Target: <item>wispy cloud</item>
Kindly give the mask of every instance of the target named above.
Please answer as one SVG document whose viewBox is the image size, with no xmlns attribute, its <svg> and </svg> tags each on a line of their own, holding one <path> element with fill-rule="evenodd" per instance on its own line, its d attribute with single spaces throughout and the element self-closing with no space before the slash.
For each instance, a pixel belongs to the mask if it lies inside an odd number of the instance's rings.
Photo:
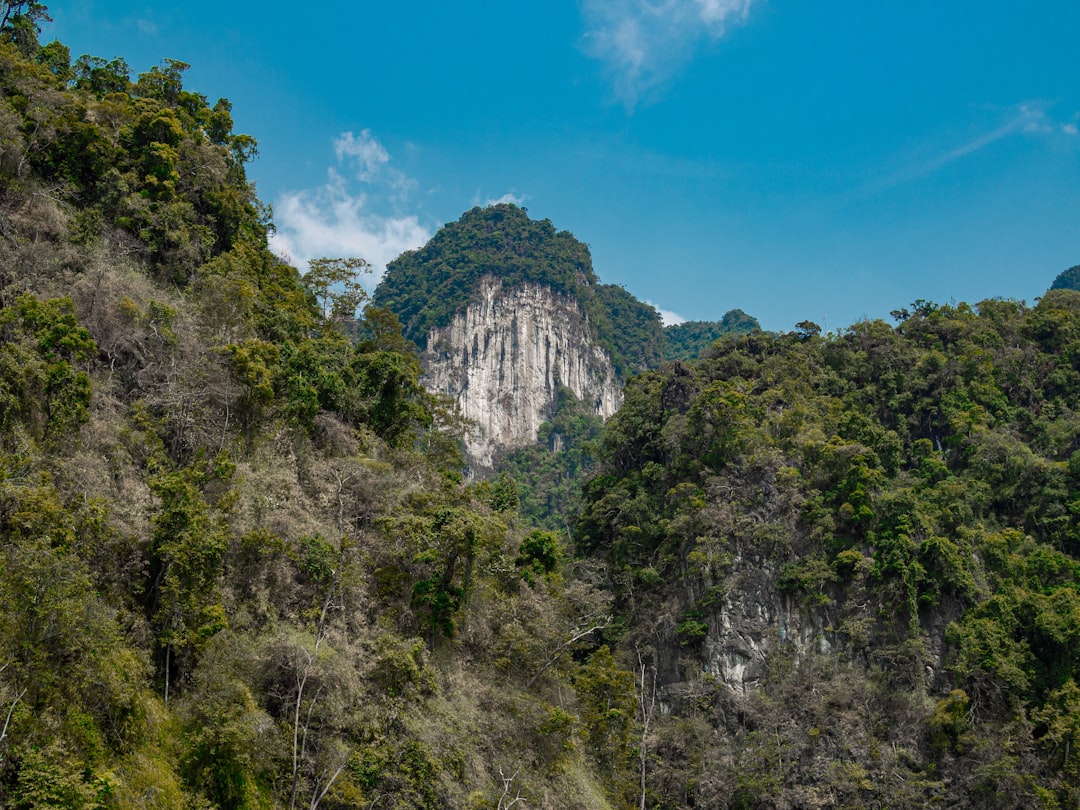
<svg viewBox="0 0 1080 810">
<path fill-rule="evenodd" d="M 959 147 L 945 153 L 917 168 L 919 175 L 931 173 L 953 162 L 983 149 L 1007 137 L 1017 133 L 1032 135 L 1048 135 L 1057 134 L 1076 135 L 1076 125 L 1069 123 L 1064 124 L 1053 121 L 1041 105 L 1029 102 L 1017 106 L 1008 120 L 1000 126 L 975 138 Z"/>
<path fill-rule="evenodd" d="M 372 135 L 370 129 L 364 129 L 358 136 L 351 132 L 344 133 L 334 142 L 334 150 L 339 162 L 352 160 L 356 167 L 356 178 L 364 182 L 369 182 L 377 172 L 390 162 L 390 155 L 383 145 Z"/>
<path fill-rule="evenodd" d="M 1067 137 L 1077 137 L 1077 125 L 1073 122 L 1060 122 L 1051 118 L 1044 105 L 1038 102 L 1025 102 L 1011 109 L 1006 118 L 1000 125 L 974 137 L 961 145 L 932 156 L 927 159 L 915 161 L 863 190 L 869 192 L 876 192 L 931 175 L 960 160 L 1008 138 L 1016 135 L 1039 136 L 1063 135 Z"/>
<path fill-rule="evenodd" d="M 406 250 L 422 246 L 431 236 L 431 229 L 422 223 L 417 214 L 402 212 L 403 205 L 415 182 L 393 166 L 390 154 L 368 129 L 358 134 L 345 132 L 333 143 L 337 164 L 327 169 L 327 183 L 315 189 L 286 192 L 280 195 L 274 204 L 276 231 L 271 238 L 271 248 L 303 270 L 311 258 L 323 256 L 361 256 L 372 264 L 374 272 L 366 279 L 372 289 L 385 271 L 385 265 Z"/>
<path fill-rule="evenodd" d="M 633 109 L 641 100 L 656 92 L 690 59 L 701 42 L 720 39 L 734 25 L 745 21 L 757 0 L 582 0 L 582 11 L 586 28 L 584 43 L 587 53 L 602 62 L 612 83 L 616 97 L 629 109 Z"/>
</svg>

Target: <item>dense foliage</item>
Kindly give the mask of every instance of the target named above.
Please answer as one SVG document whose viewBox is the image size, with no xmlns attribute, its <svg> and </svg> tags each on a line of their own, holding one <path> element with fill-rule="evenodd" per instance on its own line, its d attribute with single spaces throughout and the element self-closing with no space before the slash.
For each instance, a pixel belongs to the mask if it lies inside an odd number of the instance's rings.
<svg viewBox="0 0 1080 810">
<path fill-rule="evenodd" d="M 560 389 L 550 419 L 540 426 L 536 444 L 509 450 L 496 459 L 495 471 L 513 482 L 518 491 L 520 514 L 527 523 L 549 530 L 566 533 L 569 529 L 568 523 L 580 511 L 582 486 L 594 470 L 594 452 L 603 429 L 603 420 L 567 389 Z"/>
<path fill-rule="evenodd" d="M 652 794 L 658 806 L 1021 806 L 1072 807 L 1080 800 L 1080 410 L 1080 292 L 1050 291 L 1033 309 L 1009 300 L 940 307 L 919 301 L 895 329 L 880 321 L 861 322 L 840 334 L 823 337 L 812 323 L 782 336 L 761 333 L 716 343 L 696 366 L 676 363 L 631 380 L 622 409 L 607 424 L 574 536 L 578 550 L 605 561 L 613 573 L 627 652 L 646 657 L 673 708 L 654 725 Z M 726 684 L 753 688 L 740 698 Z"/>
<path fill-rule="evenodd" d="M 590 655 L 588 627 L 603 624 L 611 601 L 594 566 L 568 561 L 562 537 L 522 525 L 513 486 L 462 483 L 455 415 L 419 385 L 419 363 L 393 314 L 363 301 L 360 259 L 317 259 L 303 276 L 268 251 L 266 214 L 243 173 L 255 141 L 232 132 L 228 101 L 208 102 L 182 85 L 184 64 L 169 61 L 132 80 L 123 59 L 71 58 L 64 45 L 38 42 L 46 8 L 39 3 L 3 3 L 0 34 L 0 806 L 18 808 L 498 807 L 520 795 L 534 805 L 608 807 L 629 795 L 622 736 L 633 723 L 631 674 L 603 655 Z"/>
<path fill-rule="evenodd" d="M 1080 265 L 1076 265 L 1062 272 L 1056 277 L 1051 286 L 1051 289 L 1061 289 L 1080 290 Z"/>
<path fill-rule="evenodd" d="M 567 231 L 556 231 L 550 220 L 531 220 L 524 209 L 507 203 L 468 210 L 458 221 L 446 224 L 423 248 L 407 252 L 390 264 L 374 295 L 375 303 L 394 312 L 403 324 L 407 338 L 424 347 L 431 329 L 448 325 L 455 314 L 464 310 L 475 298 L 484 278 L 496 278 L 509 287 L 528 283 L 546 286 L 575 299 L 585 312 L 600 345 L 608 351 L 621 378 L 659 363 L 664 338 L 658 313 L 617 285 L 601 285 L 593 271 L 588 248 Z"/>
<path fill-rule="evenodd" d="M 1034 308 L 1006 300 L 942 307 L 918 301 L 896 327 L 869 321 L 828 337 L 808 322 L 789 335 L 749 334 L 712 343 L 697 363 L 673 362 L 631 379 L 621 411 L 604 427 L 564 391 L 535 448 L 507 454 L 502 478 L 463 483 L 455 414 L 419 385 L 420 366 L 393 312 L 364 301 L 360 258 L 317 259 L 304 276 L 267 250 L 267 218 L 243 172 L 255 141 L 232 132 L 229 107 L 183 88 L 183 64 L 170 61 L 133 79 L 124 61 L 79 57 L 37 38 L 48 14 L 40 2 L 0 2 L 0 806 L 67 808 L 552 808 L 844 806 L 1076 807 L 1080 795 L 1080 293 L 1053 289 Z M 409 255 L 387 277 L 404 279 L 395 303 L 411 335 L 483 273 L 517 266 L 512 281 L 544 281 L 578 297 L 624 372 L 654 364 L 662 347 L 655 315 L 620 288 L 595 284 L 583 245 L 509 206 L 467 213 L 466 234 L 443 243 L 456 270 L 424 275 Z"/>
<path fill-rule="evenodd" d="M 692 321 L 669 325 L 664 328 L 664 360 L 694 360 L 709 346 L 717 340 L 727 335 L 747 334 L 761 328 L 756 318 L 748 315 L 738 308 L 725 313 L 721 320 L 716 322 Z"/>
</svg>

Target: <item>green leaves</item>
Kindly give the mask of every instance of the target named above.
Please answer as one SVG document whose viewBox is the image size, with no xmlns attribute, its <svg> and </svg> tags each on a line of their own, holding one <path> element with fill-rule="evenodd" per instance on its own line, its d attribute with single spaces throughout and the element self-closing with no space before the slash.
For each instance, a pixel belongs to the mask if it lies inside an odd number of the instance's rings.
<svg viewBox="0 0 1080 810">
<path fill-rule="evenodd" d="M 188 468 L 162 474 L 150 481 L 151 489 L 161 500 L 161 507 L 154 519 L 150 561 L 151 585 L 149 591 L 151 618 L 159 641 L 165 648 L 198 649 L 227 624 L 220 588 L 223 559 L 231 537 L 225 520 L 233 499 L 227 490 L 234 468 L 222 454 L 210 463 L 200 455 Z"/>
<path fill-rule="evenodd" d="M 808 322 L 789 335 L 754 334 L 715 343 L 696 364 L 674 364 L 630 381 L 623 407 L 608 423 L 575 530 L 577 549 L 609 564 L 628 637 L 636 643 L 655 633 L 659 650 L 681 650 L 694 667 L 726 669 L 717 648 L 739 649 L 756 628 L 740 614 L 749 609 L 774 610 L 781 643 L 762 633 L 754 641 L 777 669 L 796 648 L 798 666 L 811 666 L 814 645 L 833 650 L 821 663 L 881 661 L 881 682 L 937 705 L 922 717 L 926 736 L 912 744 L 946 769 L 959 756 L 982 763 L 971 784 L 1002 795 L 1023 789 L 1010 776 L 1022 759 L 1047 796 L 1066 805 L 1076 796 L 1067 785 L 1076 763 L 1059 748 L 1076 737 L 1067 713 L 1080 672 L 1080 565 L 1076 558 L 1080 427 L 1075 404 L 1080 396 L 1080 294 L 1062 290 L 1032 309 L 1005 300 L 945 307 L 918 302 L 895 330 L 880 322 L 858 323 L 841 334 L 823 335 Z M 1034 739 L 1047 738 L 1036 766 L 1030 737 L 995 755 L 996 728 L 1019 717 L 1040 718 Z M 776 755 L 793 732 L 779 730 L 785 717 L 797 726 L 802 696 L 781 710 L 770 683 L 751 728 L 774 718 Z M 856 792 L 868 789 L 880 755 L 855 756 Z M 712 717 L 721 734 L 737 734 L 729 720 Z M 797 767 L 793 748 L 782 754 L 785 766 Z M 890 735 L 905 721 L 891 714 Z M 817 749 L 804 762 L 821 762 Z M 780 771 L 773 793 L 784 790 Z"/>
<path fill-rule="evenodd" d="M 744 334 L 760 329 L 759 321 L 738 308 L 727 312 L 719 322 L 689 321 L 664 327 L 664 360 L 693 360 L 698 358 L 706 348 L 723 337 Z"/>
<path fill-rule="evenodd" d="M 302 277 L 302 284 L 315 301 L 322 318 L 327 324 L 340 326 L 347 321 L 355 319 L 358 310 L 368 297 L 359 280 L 360 272 L 371 273 L 371 265 L 364 259 L 350 257 L 346 258 L 319 258 L 310 260 L 308 272 Z"/>
<path fill-rule="evenodd" d="M 97 349 L 85 329 L 78 325 L 70 298 L 43 302 L 32 296 L 21 296 L 12 306 L 0 308 L 0 428 L 9 442 L 20 428 L 38 440 L 57 441 L 86 421 L 91 393 L 90 378 L 84 371 L 76 371 L 72 364 L 86 362 Z"/>
<path fill-rule="evenodd" d="M 521 577 L 531 585 L 540 578 L 557 572 L 562 561 L 563 549 L 557 533 L 534 530 L 522 541 L 515 564 L 521 572 Z"/>
<path fill-rule="evenodd" d="M 637 699 L 634 673 L 620 666 L 605 644 L 595 651 L 579 672 L 574 683 L 582 705 L 581 719 L 589 750 L 596 759 L 605 784 L 610 793 L 617 796 L 628 790 L 629 765 L 632 752 L 630 742 L 637 713 Z"/>
</svg>

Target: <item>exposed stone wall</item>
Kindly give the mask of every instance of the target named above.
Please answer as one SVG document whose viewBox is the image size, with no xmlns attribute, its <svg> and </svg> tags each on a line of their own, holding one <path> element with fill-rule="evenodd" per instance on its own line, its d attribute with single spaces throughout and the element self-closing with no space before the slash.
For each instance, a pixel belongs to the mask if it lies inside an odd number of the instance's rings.
<svg viewBox="0 0 1080 810">
<path fill-rule="evenodd" d="M 536 440 L 538 428 L 548 417 L 559 387 L 567 387 L 605 419 L 613 414 L 621 403 L 621 389 L 609 355 L 593 342 L 587 320 L 576 301 L 547 287 L 529 284 L 506 289 L 498 279 L 484 279 L 479 299 L 455 316 L 451 324 L 430 332 L 424 357 L 425 383 L 429 390 L 450 395 L 458 402 L 465 417 L 477 424 L 466 445 L 471 464 L 476 468 L 490 468 L 496 449 L 527 445 Z"/>
</svg>

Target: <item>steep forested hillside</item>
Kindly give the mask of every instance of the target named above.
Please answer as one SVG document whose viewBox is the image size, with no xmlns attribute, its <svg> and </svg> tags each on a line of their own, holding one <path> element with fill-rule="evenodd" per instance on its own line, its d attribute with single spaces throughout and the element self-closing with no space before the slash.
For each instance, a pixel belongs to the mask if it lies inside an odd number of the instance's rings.
<svg viewBox="0 0 1080 810">
<path fill-rule="evenodd" d="M 373 298 L 376 304 L 394 312 L 404 325 L 406 336 L 423 347 L 432 328 L 445 325 L 470 303 L 485 275 L 495 277 L 510 285 L 528 283 L 547 286 L 578 299 L 601 346 L 609 353 L 621 378 L 660 363 L 664 338 L 658 312 L 617 285 L 601 285 L 592 269 L 588 248 L 567 231 L 556 231 L 550 220 L 532 221 L 524 209 L 507 203 L 467 211 L 458 221 L 446 224 L 422 249 L 407 252 L 391 263 Z"/>
<path fill-rule="evenodd" d="M 603 430 L 603 420 L 581 402 L 568 389 L 560 389 L 551 418 L 542 424 L 535 445 L 505 451 L 497 460 L 495 472 L 513 482 L 518 491 L 520 514 L 529 524 L 555 531 L 566 531 L 580 510 L 582 486 L 594 471 L 596 446 Z"/>
<path fill-rule="evenodd" d="M 1061 289 L 1080 290 L 1080 265 L 1076 265 L 1064 271 L 1057 276 L 1051 286 L 1051 289 Z"/>
<path fill-rule="evenodd" d="M 1080 292 L 1052 290 L 1034 307 L 1007 301 L 897 311 L 898 326 L 869 321 L 826 337 L 810 322 L 789 334 L 754 333 L 713 343 L 698 362 L 673 362 L 630 379 L 624 408 L 604 427 L 565 392 L 541 435 L 547 455 L 513 454 L 505 464 L 519 476 L 465 484 L 455 414 L 419 385 L 419 365 L 393 314 L 363 301 L 356 258 L 316 260 L 303 276 L 267 250 L 268 215 L 244 174 L 255 140 L 233 132 L 229 106 L 184 87 L 184 64 L 170 61 L 133 77 L 122 59 L 77 58 L 38 37 L 48 18 L 41 3 L 3 2 L 0 6 L 0 806 L 15 808 L 306 808 L 1077 807 L 1080 773 Z M 422 251 L 402 258 L 386 277 L 415 337 L 459 282 L 496 264 L 578 294 L 626 372 L 654 364 L 662 348 L 655 314 L 618 287 L 597 286 L 581 244 L 509 206 L 467 213 L 446 248 L 465 277 L 420 273 Z M 595 468 L 583 493 L 571 481 Z"/>
<path fill-rule="evenodd" d="M 355 321 L 357 260 L 319 260 L 304 277 L 267 250 L 267 217 L 243 171 L 256 142 L 232 131 L 228 101 L 209 102 L 183 85 L 184 64 L 169 61 L 132 79 L 124 61 L 70 56 L 61 43 L 39 44 L 37 26 L 47 22 L 41 4 L 2 3 L 0 73 L 0 805 L 13 808 L 82 807 L 497 807 L 521 795 L 533 806 L 611 807 L 626 791 L 625 771 L 607 765 L 625 753 L 608 737 L 613 699 L 622 700 L 621 728 L 632 721 L 633 692 L 609 657 L 569 656 L 610 608 L 596 565 L 569 560 L 559 536 L 530 530 L 517 518 L 515 492 L 497 484 L 463 485 L 453 415 L 418 385 L 419 369 L 392 314 L 371 307 Z"/>
<path fill-rule="evenodd" d="M 1080 799 L 1080 398 L 1080 292 L 1051 290 L 1033 309 L 1009 300 L 940 307 L 924 302 L 898 312 L 899 326 L 867 321 L 825 338 L 810 322 L 788 335 L 762 334 L 716 343 L 698 365 L 674 364 L 631 380 L 622 408 L 606 427 L 574 535 L 578 551 L 604 562 L 611 571 L 621 620 L 620 651 L 641 661 L 641 685 L 651 707 L 654 694 L 669 713 L 655 712 L 647 742 L 651 789 L 658 806 L 1074 807 Z"/>
</svg>

